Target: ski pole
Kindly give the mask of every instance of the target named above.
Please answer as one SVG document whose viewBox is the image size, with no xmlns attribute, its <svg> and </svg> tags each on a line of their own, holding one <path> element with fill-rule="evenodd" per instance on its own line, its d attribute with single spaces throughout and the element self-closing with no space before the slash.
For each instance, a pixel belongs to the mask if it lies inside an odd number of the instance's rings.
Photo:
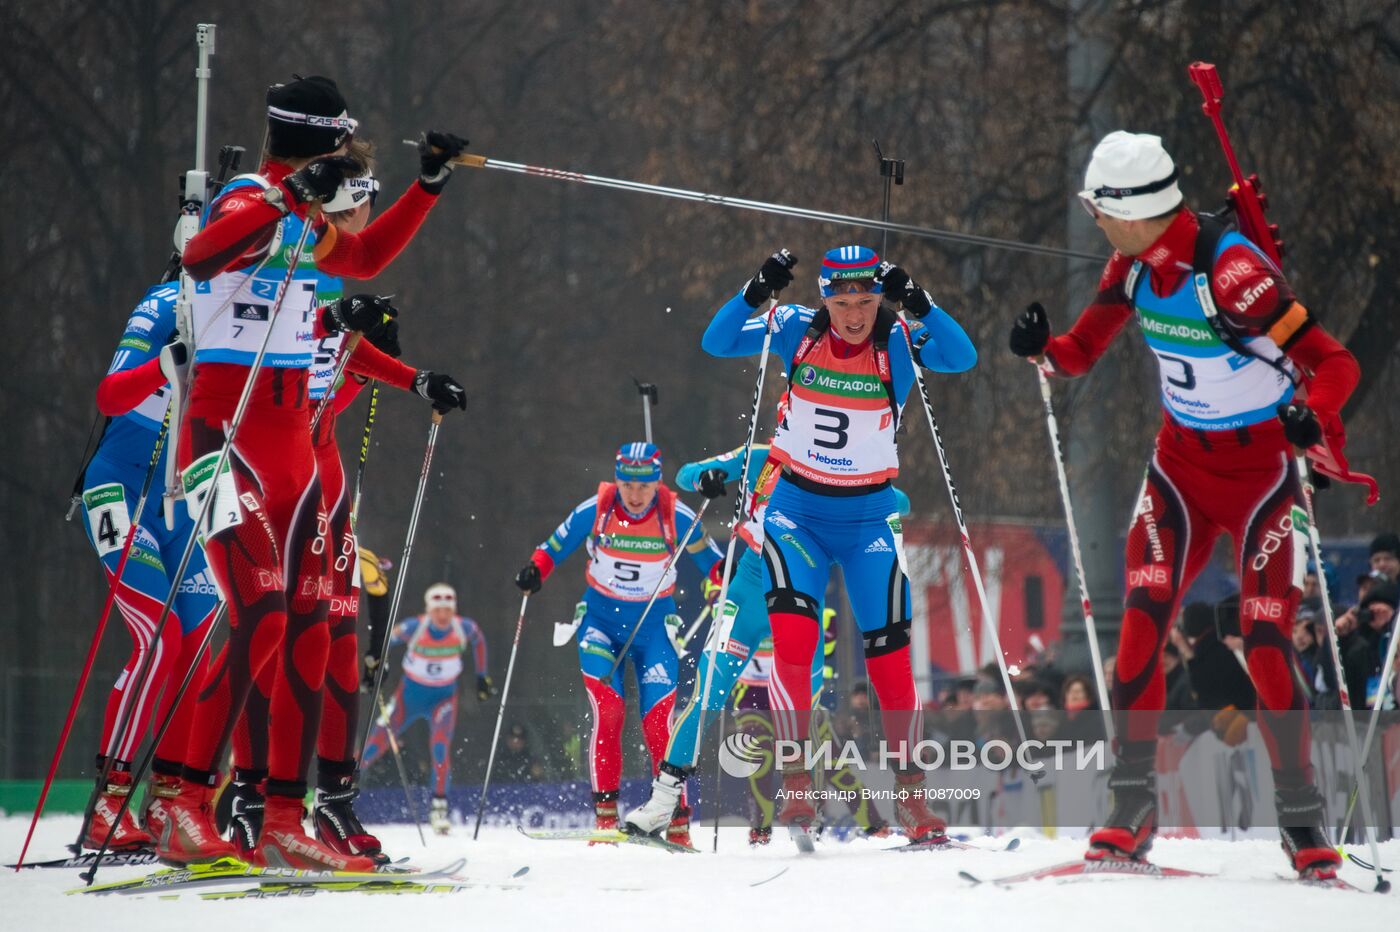
<svg viewBox="0 0 1400 932">
<path fill-rule="evenodd" d="M 381 693 L 386 665 L 381 661 L 387 655 L 388 643 L 400 606 L 409 571 L 411 556 L 439 429 L 443 418 L 443 412 L 434 409 L 429 430 L 425 454 L 412 508 L 403 552 L 389 612 L 390 624 L 386 625 L 378 656 L 381 660 L 376 670 L 373 690 L 370 695 L 372 710 L 378 704 Z M 360 742 L 361 754 L 374 724 L 373 715 L 368 715 L 369 722 Z"/>
<path fill-rule="evenodd" d="M 696 712 L 699 716 L 691 759 L 697 760 L 704 731 L 705 706 L 712 683 L 730 581 L 737 569 L 734 561 L 736 544 L 749 490 L 752 451 L 755 441 L 764 384 L 773 336 L 773 314 L 777 304 L 777 293 L 774 293 L 763 315 L 765 324 L 748 430 L 742 453 L 740 479 L 725 557 L 724 571 L 721 575 L 721 590 L 715 603 L 717 607 L 705 649 L 708 662 L 701 691 L 696 698 Z M 797 264 L 797 259 L 784 249 L 777 254 L 786 267 L 790 269 Z M 685 715 L 692 711 L 688 706 Z"/>
<path fill-rule="evenodd" d="M 652 421 L 651 414 L 651 406 L 659 403 L 658 392 L 656 384 L 642 382 L 634 376 L 633 380 L 642 398 L 642 402 L 644 418 L 645 438 L 648 444 L 653 443 Z"/>
<path fill-rule="evenodd" d="M 169 409 L 157 435 L 151 457 L 138 499 L 130 521 L 121 553 L 81 672 L 60 733 L 59 739 L 37 802 L 15 870 L 22 870 L 25 856 L 55 777 L 93 667 L 100 644 L 115 603 L 121 581 L 144 511 L 170 425 L 170 413 Z M 150 650 L 155 651 L 157 642 L 153 638 Z M 78 840 L 80 850 L 82 835 Z M 85 818 L 84 833 L 87 827 Z"/>
<path fill-rule="evenodd" d="M 1385 701 L 1388 682 L 1395 663 L 1397 648 L 1400 644 L 1400 631 L 1392 631 L 1384 660 L 1381 665 L 1380 670 L 1378 693 L 1370 714 L 1365 737 L 1363 741 L 1357 769 L 1364 767 L 1369 757 L 1373 741 Z M 1360 791 L 1358 785 L 1353 787 L 1338 835 L 1339 842 L 1345 839 Z M 1352 857 L 1353 862 L 1361 863 L 1356 858 Z"/>
<path fill-rule="evenodd" d="M 1084 618 L 1096 685 L 1103 713 L 1106 735 L 1111 743 L 1114 738 L 1110 699 L 1104 673 L 1096 627 L 1087 586 L 1080 545 L 1075 522 L 1057 421 L 1054 410 L 1050 383 L 1043 369 L 1037 366 L 1040 391 L 1046 415 L 1046 422 L 1057 472 L 1058 484 L 1065 515 L 1072 559 L 1081 596 L 1081 608 Z"/>
<path fill-rule="evenodd" d="M 363 488 L 363 483 L 369 451 L 372 431 L 374 426 L 379 394 L 379 384 L 376 380 L 372 385 L 364 429 L 363 433 L 352 501 L 350 518 L 352 528 L 356 527 Z"/>
<path fill-rule="evenodd" d="M 225 439 L 209 481 L 209 488 L 202 501 L 177 568 L 170 578 L 172 582 L 153 630 L 151 644 L 158 643 L 170 616 L 175 598 L 200 535 L 200 529 L 206 526 L 213 502 L 217 495 L 220 476 L 226 469 L 233 445 L 248 405 L 278 317 L 301 258 L 303 249 L 320 206 L 314 203 L 309 210 L 285 276 L 268 316 L 266 332 L 252 362 L 236 406 L 225 430 Z M 131 686 L 139 692 L 149 677 L 155 650 L 147 652 Z M 136 706 L 133 702 L 113 733 L 113 742 L 118 741 L 130 725 Z M 114 760 L 108 753 L 97 786 L 104 785 L 110 774 Z M 91 817 L 90 811 L 85 817 L 84 832 Z M 133 775 L 133 783 L 137 782 L 139 775 Z M 81 834 L 76 843 L 81 846 Z"/>
<path fill-rule="evenodd" d="M 985 633 L 993 648 L 1020 742 L 1023 746 L 1028 740 L 1018 700 L 1011 679 L 996 624 L 991 613 L 988 599 L 945 449 L 931 404 L 921 368 L 915 360 L 908 328 L 901 309 L 899 316 L 901 332 L 909 352 L 915 380 L 940 464 L 959 532 L 961 544 L 978 599 Z M 1038 783 L 1046 776 L 1043 769 L 1029 773 L 1033 783 Z"/>
<path fill-rule="evenodd" d="M 206 629 L 200 645 L 175 692 L 164 717 L 153 735 L 149 747 L 133 773 L 132 786 L 137 786 L 151 767 L 156 751 L 167 732 L 183 699 L 191 685 L 211 642 L 215 631 L 227 617 L 228 607 L 226 602 L 221 602 L 214 616 L 206 625 Z M 95 855 L 91 867 L 79 875 L 88 885 L 92 884 L 99 864 L 108 848 L 112 832 L 108 831 Z M 133 795 L 129 793 L 122 800 L 112 823 L 114 831 L 130 807 Z"/>
<path fill-rule="evenodd" d="M 706 499 L 702 504 L 692 523 L 674 551 L 669 557 L 646 605 L 643 612 L 627 637 L 610 670 L 606 680 L 610 681 L 624 661 L 630 647 L 656 601 L 669 575 L 688 545 L 690 540 L 696 529 L 702 526 L 703 517 L 712 499 Z"/>
<path fill-rule="evenodd" d="M 707 604 L 687 630 L 682 638 L 680 642 L 683 648 L 689 643 L 705 620 L 711 614 L 711 607 Z"/>
<path fill-rule="evenodd" d="M 1306 520 L 1311 551 L 1316 566 L 1323 613 L 1327 625 L 1330 650 L 1349 746 L 1353 759 L 1357 761 L 1357 779 L 1365 833 L 1376 876 L 1376 890 L 1383 893 L 1391 885 L 1383 876 L 1374 828 L 1377 824 L 1372 811 L 1369 779 L 1364 766 L 1365 760 L 1359 753 L 1355 723 L 1351 713 L 1352 706 L 1338 644 L 1338 637 L 1323 565 L 1320 534 L 1316 524 L 1313 502 L 1313 487 L 1305 453 L 1295 450 L 1294 463 L 1304 502 L 1304 512 L 1300 515 L 1295 507 L 1293 518 L 1295 526 L 1300 518 Z M 1344 839 L 1338 837 L 1338 848 L 1342 847 Z"/>
<path fill-rule="evenodd" d="M 478 803 L 473 839 L 477 839 L 484 815 L 492 771 L 512 679 L 514 666 L 520 644 L 529 596 L 527 592 L 522 595 L 521 606 L 514 635 L 513 642 L 501 695 L 485 777 Z"/>
<path fill-rule="evenodd" d="M 381 719 L 384 723 L 386 737 L 393 755 L 403 788 L 408 811 L 413 820 L 423 847 L 426 847 L 426 839 L 416 803 L 412 797 L 408 775 L 394 729 L 390 723 L 390 711 L 382 699 L 377 696 Z"/>
<path fill-rule="evenodd" d="M 488 169 L 670 198 L 810 220 L 861 227 L 989 248 L 1017 251 L 1047 256 L 1079 259 L 1099 264 L 1107 260 L 1106 256 L 1006 239 L 889 222 L 855 216 L 613 178 L 572 171 L 511 162 L 473 154 L 464 154 L 453 160 L 455 164 L 481 169 Z M 417 140 L 403 140 L 407 144 L 417 146 Z"/>
</svg>

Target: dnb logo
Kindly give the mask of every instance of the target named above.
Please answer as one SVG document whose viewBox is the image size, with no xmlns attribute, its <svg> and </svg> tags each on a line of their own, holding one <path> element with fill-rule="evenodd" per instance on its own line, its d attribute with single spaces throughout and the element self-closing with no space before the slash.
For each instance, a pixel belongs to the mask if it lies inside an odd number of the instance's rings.
<svg viewBox="0 0 1400 932">
<path fill-rule="evenodd" d="M 720 766 L 725 773 L 735 778 L 746 779 L 758 772 L 765 765 L 767 755 L 757 736 L 743 732 L 736 732 L 728 737 L 722 742 L 719 753 Z"/>
</svg>

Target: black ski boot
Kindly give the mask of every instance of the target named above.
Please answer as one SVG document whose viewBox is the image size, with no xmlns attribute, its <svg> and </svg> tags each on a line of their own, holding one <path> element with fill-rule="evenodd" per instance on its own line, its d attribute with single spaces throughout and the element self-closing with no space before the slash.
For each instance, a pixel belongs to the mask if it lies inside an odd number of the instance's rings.
<svg viewBox="0 0 1400 932">
<path fill-rule="evenodd" d="M 1302 774 L 1275 772 L 1276 785 L 1275 800 L 1283 849 L 1302 880 L 1330 880 L 1336 877 L 1341 858 L 1328 839 L 1323 801 L 1320 793 L 1312 782 L 1303 782 Z"/>
<path fill-rule="evenodd" d="M 250 858 L 261 836 L 264 811 L 264 798 L 261 784 L 266 778 L 266 771 L 245 771 L 236 769 L 230 781 L 224 787 L 215 806 L 215 821 L 220 834 L 226 836 L 238 850 L 240 855 L 245 861 Z"/>
<path fill-rule="evenodd" d="M 1113 800 L 1113 806 L 1104 826 L 1092 833 L 1085 860 L 1125 859 L 1142 860 L 1151 848 L 1157 828 L 1157 796 L 1155 774 L 1155 748 L 1148 744 L 1148 748 L 1124 749 L 1133 756 L 1120 756 L 1109 777 L 1108 784 Z"/>
<path fill-rule="evenodd" d="M 364 828 L 354 809 L 354 802 L 358 795 L 357 771 L 354 766 L 318 759 L 318 782 L 313 810 L 313 822 L 316 837 L 328 847 L 343 855 L 368 857 L 380 864 L 388 863 L 389 857 L 383 853 L 379 839 Z"/>
</svg>

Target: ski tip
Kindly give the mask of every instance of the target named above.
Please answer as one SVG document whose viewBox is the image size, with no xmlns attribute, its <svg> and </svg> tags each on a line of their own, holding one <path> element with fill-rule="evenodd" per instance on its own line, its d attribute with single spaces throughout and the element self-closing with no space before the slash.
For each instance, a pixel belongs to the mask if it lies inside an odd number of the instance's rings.
<svg viewBox="0 0 1400 932">
<path fill-rule="evenodd" d="M 529 866 L 522 866 L 511 875 L 512 878 L 519 878 L 525 876 L 530 870 Z"/>
<path fill-rule="evenodd" d="M 751 887 L 757 887 L 768 883 L 780 877 L 788 871 L 789 867 L 785 866 L 776 873 L 762 880 L 750 884 Z"/>
<path fill-rule="evenodd" d="M 1007 843 L 1004 850 L 1008 852 L 1014 851 L 1018 849 L 1020 845 L 1020 841 L 1019 837 L 1012 837 Z"/>
<path fill-rule="evenodd" d="M 975 876 L 964 870 L 958 872 L 959 878 L 972 884 L 973 885 L 979 885 L 983 882 Z"/>
</svg>

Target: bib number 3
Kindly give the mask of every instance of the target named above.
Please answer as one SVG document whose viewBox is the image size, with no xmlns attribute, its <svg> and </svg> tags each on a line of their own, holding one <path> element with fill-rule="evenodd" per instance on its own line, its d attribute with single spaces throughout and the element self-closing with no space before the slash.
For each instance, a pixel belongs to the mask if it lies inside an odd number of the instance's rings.
<svg viewBox="0 0 1400 932">
<path fill-rule="evenodd" d="M 850 416 L 844 412 L 825 408 L 816 408 L 813 414 L 824 419 L 831 419 L 834 424 L 816 423 L 812 426 L 816 432 L 833 435 L 831 439 L 825 439 L 821 437 L 814 437 L 812 442 L 814 446 L 835 450 L 843 449 L 847 445 L 849 438 L 848 431 L 850 424 Z"/>
</svg>

